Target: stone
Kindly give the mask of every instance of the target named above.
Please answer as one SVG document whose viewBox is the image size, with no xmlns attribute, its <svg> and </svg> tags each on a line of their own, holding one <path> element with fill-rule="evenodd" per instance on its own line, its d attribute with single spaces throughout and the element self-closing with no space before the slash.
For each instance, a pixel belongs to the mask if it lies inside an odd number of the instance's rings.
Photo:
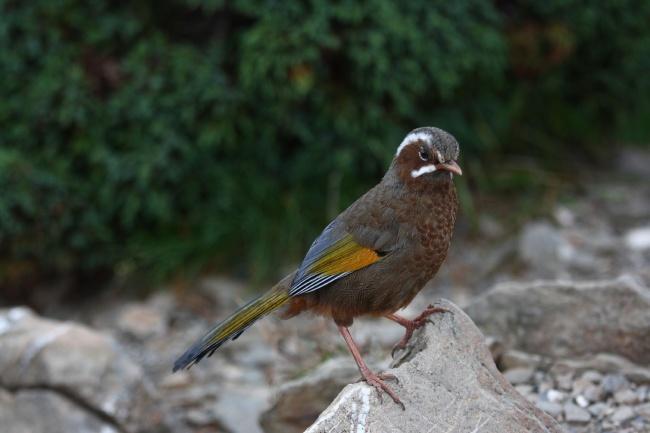
<svg viewBox="0 0 650 433">
<path fill-rule="evenodd" d="M 499 359 L 499 367 L 503 370 L 507 371 L 516 368 L 527 368 L 534 369 L 540 366 L 543 362 L 542 357 L 538 355 L 515 350 L 510 350 L 503 352 Z"/>
<path fill-rule="evenodd" d="M 587 370 L 582 374 L 581 378 L 592 383 L 600 383 L 603 377 L 603 375 L 599 372 L 595 370 Z"/>
<path fill-rule="evenodd" d="M 633 229 L 627 232 L 624 238 L 626 246 L 631 250 L 640 251 L 644 251 L 650 249 L 650 226 L 645 227 L 641 227 Z"/>
<path fill-rule="evenodd" d="M 641 405 L 636 406 L 636 410 L 640 416 L 644 417 L 644 418 L 650 422 L 650 403 L 646 403 Z"/>
<path fill-rule="evenodd" d="M 565 420 L 570 423 L 588 423 L 591 419 L 591 414 L 586 410 L 574 404 L 569 402 L 564 405 Z"/>
<path fill-rule="evenodd" d="M 602 402 L 598 402 L 588 407 L 589 412 L 594 416 L 599 418 L 607 413 L 610 408 L 607 404 Z"/>
<path fill-rule="evenodd" d="M 613 394 L 621 390 L 628 388 L 630 385 L 626 378 L 621 374 L 608 374 L 603 378 L 602 385 L 604 391 L 609 394 Z"/>
<path fill-rule="evenodd" d="M 650 313 L 650 290 L 642 286 L 632 277 L 626 276 L 610 281 L 576 283 L 559 281 L 527 283 L 514 283 L 500 284 L 477 298 L 468 305 L 467 311 L 482 331 L 502 340 L 507 350 L 514 349 L 555 358 L 567 358 L 591 355 L 600 352 L 616 354 L 642 365 L 650 364 Z"/>
<path fill-rule="evenodd" d="M 519 241 L 519 254 L 523 260 L 528 266 L 544 275 L 548 276 L 557 274 L 562 267 L 562 263 L 568 260 L 573 254 L 573 248 L 569 242 L 564 238 L 558 229 L 546 222 L 531 222 L 524 227 Z"/>
<path fill-rule="evenodd" d="M 282 385 L 276 392 L 276 397 L 271 407 L 262 416 L 260 422 L 265 431 L 269 433 L 294 433 L 303 432 L 331 402 L 345 385 L 360 378 L 360 373 L 353 360 L 350 356 L 331 358 L 303 377 Z"/>
<path fill-rule="evenodd" d="M 539 409 L 547 413 L 556 418 L 563 413 L 563 406 L 558 403 L 547 401 L 541 400 L 537 400 L 536 405 Z"/>
<path fill-rule="evenodd" d="M 439 430 L 468 431 L 496 431 L 504 433 L 525 432 L 559 432 L 563 431 L 557 422 L 515 391 L 513 387 L 497 369 L 484 342 L 484 337 L 464 312 L 447 300 L 436 304 L 449 311 L 416 332 L 405 350 L 398 353 L 388 373 L 395 375 L 400 382 L 390 381 L 390 385 L 401 398 L 406 407 L 404 411 L 386 395 L 380 400 L 374 389 L 362 382 L 346 386 L 334 401 L 305 432 L 311 433 L 324 432 L 332 433 L 353 431 L 360 432 L 383 432 L 387 431 L 416 432 Z"/>
<path fill-rule="evenodd" d="M 601 400 L 606 396 L 601 386 L 592 384 L 584 389 L 583 392 L 584 397 L 591 402 L 595 402 Z"/>
<path fill-rule="evenodd" d="M 623 389 L 614 393 L 614 400 L 618 403 L 624 405 L 631 405 L 636 404 L 639 400 L 639 396 L 633 390 L 629 389 Z"/>
<path fill-rule="evenodd" d="M 631 407 L 627 406 L 621 406 L 614 411 L 610 417 L 612 421 L 618 424 L 623 423 L 635 417 L 636 415 L 634 411 Z"/>
<path fill-rule="evenodd" d="M 505 377 L 511 384 L 516 385 L 523 384 L 529 382 L 533 378 L 534 370 L 530 368 L 516 368 L 511 370 L 507 370 L 504 374 Z"/>
<path fill-rule="evenodd" d="M 118 316 L 117 323 L 118 329 L 128 335 L 139 340 L 144 340 L 153 336 L 163 334 L 167 326 L 164 315 L 156 309 L 145 304 L 137 304 L 133 303 L 124 307 Z"/>
<path fill-rule="evenodd" d="M 578 395 L 577 397 L 576 395 L 575 401 L 578 406 L 582 408 L 587 408 L 585 407 L 589 406 L 589 401 L 582 395 Z"/>
<path fill-rule="evenodd" d="M 551 389 L 547 391 L 546 395 L 546 399 L 551 402 L 561 402 L 565 400 L 567 396 L 566 394 L 560 391 L 558 391 L 554 389 Z"/>
<path fill-rule="evenodd" d="M 25 389 L 13 392 L 0 391 L 0 425 L 3 426 L 2 431 L 14 433 L 67 433 L 71 432 L 86 433 L 100 432 L 105 433 L 120 433 L 120 428 L 110 419 L 104 418 L 86 410 L 68 397 L 58 392 L 44 389 Z"/>
<path fill-rule="evenodd" d="M 600 353 L 593 356 L 589 356 L 578 359 L 566 359 L 556 360 L 552 366 L 551 371 L 556 370 L 565 371 L 569 370 L 577 372 L 583 372 L 587 370 L 596 369 L 604 373 L 621 376 L 628 381 L 639 383 L 650 383 L 650 369 L 635 364 L 620 356 L 606 353 Z M 626 382 L 622 382 L 627 386 Z"/>
<path fill-rule="evenodd" d="M 0 383 L 13 394 L 14 401 L 21 403 L 22 409 L 12 415 L 17 424 L 22 423 L 39 432 L 39 421 L 31 418 L 33 414 L 43 413 L 62 414 L 61 424 L 55 424 L 52 429 L 67 425 L 84 425 L 100 426 L 107 423 L 119 430 L 138 431 L 145 428 L 155 428 L 155 421 L 149 412 L 152 399 L 141 368 L 127 357 L 110 336 L 75 323 L 50 320 L 39 317 L 26 308 L 0 310 Z M 99 431 L 102 427 L 82 429 L 66 427 L 67 431 Z M 67 413 L 71 419 L 66 420 Z"/>
</svg>

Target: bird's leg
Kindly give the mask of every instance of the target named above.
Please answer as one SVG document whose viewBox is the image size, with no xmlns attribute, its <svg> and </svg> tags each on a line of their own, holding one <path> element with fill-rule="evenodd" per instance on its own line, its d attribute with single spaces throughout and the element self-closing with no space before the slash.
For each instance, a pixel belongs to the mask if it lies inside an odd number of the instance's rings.
<svg viewBox="0 0 650 433">
<path fill-rule="evenodd" d="M 404 411 L 405 407 L 397 395 L 384 381 L 390 379 L 398 380 L 394 375 L 385 373 L 375 374 L 369 369 L 362 357 L 357 346 L 352 337 L 347 327 L 338 325 L 339 331 L 343 337 L 352 355 L 356 362 L 363 379 L 377 390 L 380 402 L 383 401 L 381 392 L 384 391 L 392 398 L 394 402 L 401 406 Z"/>
<path fill-rule="evenodd" d="M 423 312 L 414 319 L 410 320 L 395 314 L 387 314 L 385 317 L 401 325 L 405 328 L 405 333 L 402 339 L 394 346 L 393 351 L 400 350 L 405 348 L 413 333 L 417 329 L 425 325 L 430 315 L 437 313 L 449 312 L 446 309 L 429 305 Z"/>
</svg>

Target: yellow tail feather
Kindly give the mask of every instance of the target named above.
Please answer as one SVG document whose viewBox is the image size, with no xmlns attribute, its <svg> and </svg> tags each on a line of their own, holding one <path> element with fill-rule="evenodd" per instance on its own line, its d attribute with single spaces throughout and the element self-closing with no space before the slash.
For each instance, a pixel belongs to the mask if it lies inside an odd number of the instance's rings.
<svg viewBox="0 0 650 433">
<path fill-rule="evenodd" d="M 284 304 L 289 298 L 287 288 L 279 285 L 275 287 L 263 295 L 245 305 L 213 328 L 175 361 L 173 371 L 190 367 L 194 364 L 199 362 L 205 355 L 209 356 L 224 343 L 230 340 L 234 340 L 257 320 Z"/>
</svg>

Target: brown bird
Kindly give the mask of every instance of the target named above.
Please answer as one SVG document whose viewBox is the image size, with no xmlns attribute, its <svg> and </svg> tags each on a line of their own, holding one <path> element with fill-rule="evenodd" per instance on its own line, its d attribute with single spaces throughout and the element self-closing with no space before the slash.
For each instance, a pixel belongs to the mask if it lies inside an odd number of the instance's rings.
<svg viewBox="0 0 650 433">
<path fill-rule="evenodd" d="M 174 364 L 174 371 L 191 366 L 212 353 L 224 343 L 237 338 L 258 319 L 281 306 L 287 305 L 282 317 L 289 318 L 306 311 L 333 318 L 366 382 L 376 388 L 380 396 L 383 389 L 394 401 L 404 407 L 397 395 L 384 381 L 395 376 L 374 373 L 367 367 L 348 329 L 355 318 L 363 315 L 383 316 L 405 327 L 406 333 L 396 347 L 404 347 L 415 329 L 423 325 L 429 315 L 443 310 L 430 306 L 413 321 L 394 313 L 408 305 L 425 284 L 435 275 L 447 254 L 455 222 L 458 205 L 452 174 L 463 174 L 458 164 L 459 146 L 454 137 L 445 131 L 430 126 L 412 130 L 400 144 L 389 168 L 382 180 L 335 218 L 312 244 L 299 268 L 275 285 L 271 290 L 247 304 L 218 324 L 183 354 Z"/>
</svg>

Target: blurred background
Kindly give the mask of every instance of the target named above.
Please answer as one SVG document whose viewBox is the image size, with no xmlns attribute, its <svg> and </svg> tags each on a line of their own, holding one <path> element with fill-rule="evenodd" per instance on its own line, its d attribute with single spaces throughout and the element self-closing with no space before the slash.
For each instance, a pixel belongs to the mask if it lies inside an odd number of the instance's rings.
<svg viewBox="0 0 650 433">
<path fill-rule="evenodd" d="M 256 419 L 269 405 L 276 386 L 309 370 L 334 354 L 345 354 L 331 324 L 306 318 L 303 325 L 270 321 L 242 337 L 240 349 L 225 350 L 220 363 L 179 376 L 167 376 L 171 360 L 208 325 L 291 270 L 326 223 L 380 179 L 405 133 L 421 125 L 437 126 L 454 134 L 460 143 L 464 177 L 455 179 L 462 205 L 455 241 L 440 277 L 420 297 L 422 306 L 441 294 L 465 306 L 500 281 L 609 280 L 624 274 L 646 286 L 650 280 L 650 2 L 644 0 L 454 1 L 334 1 L 178 0 L 129 2 L 101 0 L 18 1 L 0 0 L 0 306 L 0 347 L 18 352 L 60 320 L 117 342 L 120 354 L 127 353 L 135 381 L 148 397 L 130 396 L 125 407 L 145 406 L 152 431 L 261 431 Z M 76 429 L 112 428 L 145 431 L 130 410 L 115 413 L 99 404 Z M 223 401 L 221 392 L 195 382 L 228 383 L 231 391 L 246 396 L 246 419 L 233 419 L 235 400 Z M 18 404 L 21 382 L 8 372 L 1 381 L 8 393 L 0 405 Z M 638 408 L 618 425 L 641 429 L 650 424 L 650 407 L 646 419 Z M 24 344 L 2 332 L 29 316 Z M 607 417 L 589 414 L 580 428 L 601 432 Z M 62 373 L 45 377 L 35 375 L 54 389 L 66 376 Z M 296 424 L 304 428 L 324 408 L 322 404 Z M 94 407 L 108 397 L 83 394 Z M 375 344 L 384 357 L 392 339 Z M 110 364 L 119 385 L 125 370 Z M 540 398 L 541 388 L 530 382 L 533 398 Z M 567 424 L 567 411 L 562 406 L 556 417 Z M 71 430 L 61 410 L 62 431 Z M 385 333 L 398 340 L 400 329 Z M 634 392 L 644 385 L 628 383 Z"/>
</svg>

